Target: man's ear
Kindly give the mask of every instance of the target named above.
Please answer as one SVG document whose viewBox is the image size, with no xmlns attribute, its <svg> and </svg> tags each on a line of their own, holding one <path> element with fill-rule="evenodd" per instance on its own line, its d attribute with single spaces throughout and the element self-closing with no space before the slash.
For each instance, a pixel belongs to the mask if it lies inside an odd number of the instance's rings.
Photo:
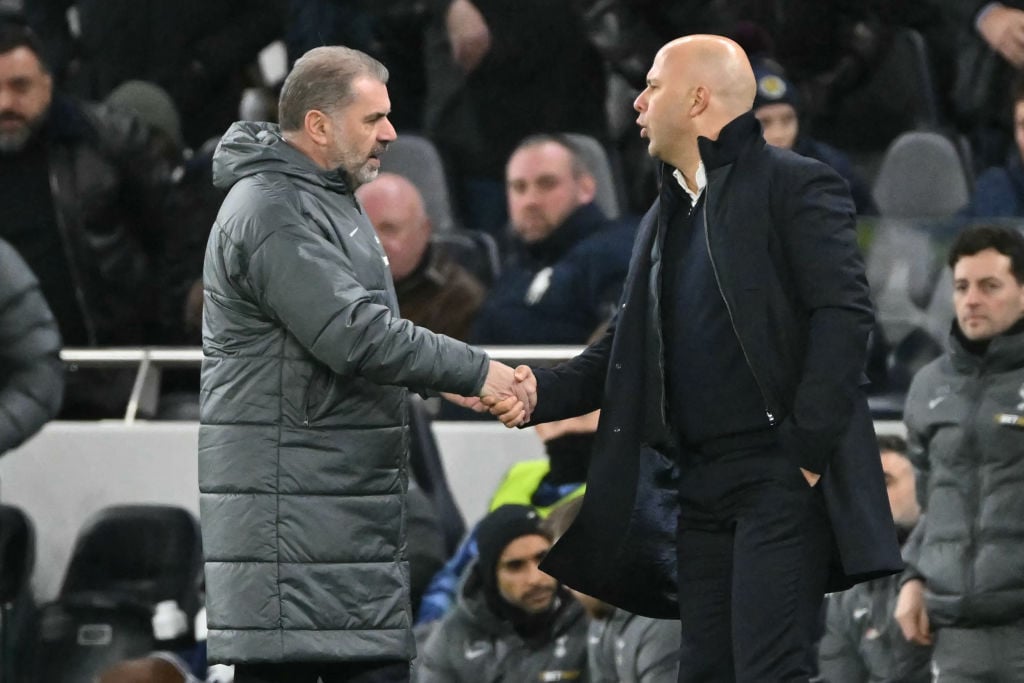
<svg viewBox="0 0 1024 683">
<path fill-rule="evenodd" d="M 326 146 L 330 138 L 332 122 L 328 116 L 322 112 L 314 109 L 306 112 L 303 123 L 303 127 L 308 137 L 319 146 Z"/>
<path fill-rule="evenodd" d="M 577 194 L 580 204 L 585 204 L 593 201 L 596 194 L 596 180 L 594 176 L 588 173 L 584 173 L 577 179 L 578 190 Z"/>
<path fill-rule="evenodd" d="M 691 117 L 699 115 L 707 109 L 710 101 L 710 92 L 705 86 L 701 85 L 695 88 L 689 102 L 687 102 L 689 113 Z"/>
</svg>

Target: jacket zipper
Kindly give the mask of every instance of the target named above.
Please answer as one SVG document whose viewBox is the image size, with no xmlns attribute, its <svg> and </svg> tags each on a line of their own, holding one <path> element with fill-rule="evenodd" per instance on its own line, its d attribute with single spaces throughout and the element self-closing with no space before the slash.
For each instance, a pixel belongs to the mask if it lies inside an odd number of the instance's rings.
<svg viewBox="0 0 1024 683">
<path fill-rule="evenodd" d="M 736 326 L 732 310 L 728 299 L 723 290 L 719 274 L 711 248 L 709 234 L 709 224 L 707 216 L 707 205 L 709 197 L 709 184 L 704 189 L 705 194 L 701 209 L 704 221 L 704 234 L 709 260 L 711 264 L 717 287 L 725 305 L 730 323 L 747 364 L 756 383 L 761 396 L 765 414 L 768 420 L 769 426 L 774 427 L 776 420 L 775 415 L 769 407 L 763 385 L 755 370 Z"/>
<path fill-rule="evenodd" d="M 971 519 L 970 532 L 963 555 L 964 561 L 964 600 L 968 601 L 973 593 L 974 579 L 975 553 L 979 538 L 980 528 L 977 511 L 980 505 L 980 493 L 983 489 L 981 480 L 984 460 L 976 446 L 977 438 L 976 420 L 984 392 L 984 383 L 982 379 L 984 367 L 977 369 L 974 379 L 975 385 L 970 393 L 970 404 L 964 424 L 964 433 L 959 452 L 965 454 L 972 451 L 979 454 L 975 469 L 978 475 L 970 479 L 968 495 L 969 517 Z"/>
<path fill-rule="evenodd" d="M 91 317 L 85 301 L 84 291 L 81 282 L 81 277 L 71 248 L 70 237 L 64 218 L 59 198 L 60 184 L 52 165 L 49 171 L 49 177 L 54 209 L 55 219 L 61 238 L 62 245 L 72 280 L 75 296 L 83 321 L 90 347 L 98 344 L 94 322 Z"/>
</svg>

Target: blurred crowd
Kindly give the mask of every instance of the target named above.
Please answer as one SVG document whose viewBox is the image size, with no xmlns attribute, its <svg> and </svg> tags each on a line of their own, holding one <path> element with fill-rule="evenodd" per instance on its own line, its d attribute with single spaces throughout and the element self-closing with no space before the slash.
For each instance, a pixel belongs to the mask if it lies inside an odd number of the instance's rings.
<svg viewBox="0 0 1024 683">
<path fill-rule="evenodd" d="M 637 224 L 658 192 L 659 172 L 636 128 L 633 106 L 657 48 L 674 36 L 715 32 L 740 42 L 750 57 L 759 86 L 753 109 L 768 142 L 830 164 L 849 184 L 878 317 L 867 372 L 876 417 L 901 419 L 908 390 L 920 405 L 957 394 L 955 378 L 929 394 L 915 376 L 943 360 L 963 280 L 950 278 L 947 248 L 979 224 L 1024 228 L 1024 2 L 821 0 L 518 0 L 246 0 L 0 0 L 0 354 L 0 453 L 15 448 L 50 418 L 91 419 L 122 415 L 135 377 L 134 370 L 61 367 L 60 348 L 198 346 L 202 340 L 203 262 L 207 238 L 224 196 L 212 183 L 212 157 L 223 133 L 236 119 L 275 121 L 282 76 L 268 66 L 270 44 L 285 45 L 282 71 L 313 46 L 343 43 L 385 63 L 397 141 L 382 174 L 356 194 L 385 248 L 403 316 L 434 331 L 479 345 L 586 344 L 603 331 L 618 304 Z M 447 491 L 422 405 L 413 466 L 423 539 L 443 539 L 411 550 L 421 656 L 416 675 L 424 682 L 507 680 L 674 681 L 678 634 L 661 623 L 574 595 L 535 568 L 582 494 L 596 416 L 537 429 L 547 457 L 513 467 L 494 495 L 489 516 L 466 529 Z M 910 441 L 879 440 L 893 513 L 912 572 L 830 598 L 819 652 L 822 681 L 932 681 L 931 631 L 896 624 L 897 601 L 918 622 L 927 597 L 953 632 L 977 617 L 968 609 L 926 592 L 941 577 L 942 552 L 977 557 L 975 542 L 937 541 L 918 524 L 928 493 L 913 484 L 932 442 L 945 454 L 942 427 L 977 415 L 969 399 L 943 423 L 914 412 Z M 103 683 L 196 680 L 206 675 L 197 597 L 161 654 L 111 667 L 98 678 Z M 157 418 L 196 419 L 198 372 L 165 371 Z M 1017 524 L 993 524 L 1015 510 L 1004 489 L 992 487 L 1004 508 L 986 511 L 983 497 L 971 496 L 980 526 L 1019 541 Z M 985 354 L 954 332 L 951 377 L 964 357 L 978 361 L 976 380 L 990 370 Z M 994 249 L 1009 258 L 1015 279 L 1024 255 L 996 240 L 958 251 L 963 260 Z M 1020 635 L 1024 612 L 996 617 L 1007 643 Z M 1011 374 L 1003 393 L 1019 394 L 1019 361 L 1009 351 Z M 965 465 L 951 456 L 934 475 L 954 480 Z M 1021 405 L 995 418 L 1019 430 Z M 0 679 L 13 681 L 17 662 L 7 655 Z M 10 607 L 20 595 L 7 580 L 3 602 Z M 956 652 L 973 647 L 967 627 Z M 217 669 L 208 680 L 230 680 L 229 672 Z M 440 416 L 467 417 L 448 405 Z M 0 540 L 18 539 L 6 524 Z M 1024 680 L 1014 669 L 1001 680 Z"/>
</svg>

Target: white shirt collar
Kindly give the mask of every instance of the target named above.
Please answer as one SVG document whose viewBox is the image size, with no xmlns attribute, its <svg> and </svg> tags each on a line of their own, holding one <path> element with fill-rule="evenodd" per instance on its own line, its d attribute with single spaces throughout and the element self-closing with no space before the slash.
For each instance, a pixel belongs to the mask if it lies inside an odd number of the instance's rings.
<svg viewBox="0 0 1024 683">
<path fill-rule="evenodd" d="M 700 160 L 696 173 L 697 192 L 692 192 L 686 183 L 683 174 L 677 169 L 673 171 L 673 175 L 681 187 L 691 199 L 691 207 L 695 205 L 707 184 L 706 172 L 703 162 Z"/>
</svg>

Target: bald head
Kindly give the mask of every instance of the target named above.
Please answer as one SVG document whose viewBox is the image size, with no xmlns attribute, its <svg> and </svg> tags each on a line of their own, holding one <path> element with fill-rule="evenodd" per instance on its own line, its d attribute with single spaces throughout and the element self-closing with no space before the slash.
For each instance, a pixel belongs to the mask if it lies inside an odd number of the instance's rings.
<svg viewBox="0 0 1024 683">
<path fill-rule="evenodd" d="M 747 56 L 740 46 L 730 39 L 713 35 L 693 35 L 674 40 L 663 46 L 657 54 L 647 77 L 647 87 L 638 97 L 634 106 L 640 114 L 636 123 L 642 127 L 641 135 L 649 139 L 649 153 L 686 173 L 689 166 L 697 167 L 698 155 L 696 142 L 698 135 L 716 140 L 722 128 L 733 119 L 751 109 L 756 93 L 756 81 Z"/>
<path fill-rule="evenodd" d="M 393 278 L 397 281 L 403 280 L 414 272 L 424 257 L 431 235 L 432 227 L 427 215 L 422 197 L 417 188 L 404 177 L 391 173 L 381 173 L 377 179 L 358 188 L 356 195 L 377 232 L 387 255 Z"/>
</svg>

